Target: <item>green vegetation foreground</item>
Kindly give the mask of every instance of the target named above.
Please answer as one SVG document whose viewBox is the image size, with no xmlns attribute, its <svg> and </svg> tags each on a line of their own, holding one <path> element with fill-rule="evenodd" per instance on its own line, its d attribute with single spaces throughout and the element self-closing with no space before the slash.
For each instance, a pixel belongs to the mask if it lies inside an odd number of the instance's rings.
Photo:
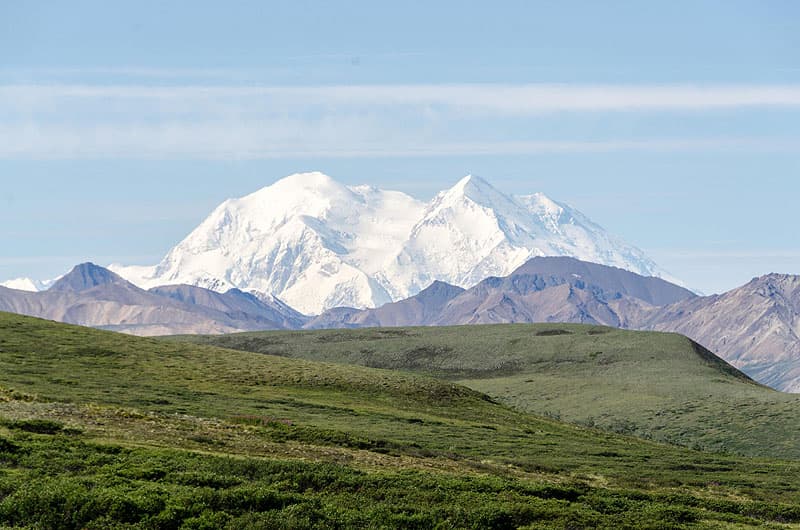
<svg viewBox="0 0 800 530">
<path fill-rule="evenodd" d="M 758 526 L 782 527 L 800 524 L 800 463 L 704 453 L 579 427 L 518 412 L 466 387 L 424 376 L 377 369 L 298 360 L 206 346 L 138 338 L 0 313 L 0 526 L 48 528 L 349 528 L 353 527 L 480 528 L 552 527 L 659 528 Z"/>
<path fill-rule="evenodd" d="M 757 456 L 800 459 L 800 395 L 782 393 L 756 383 L 686 337 L 671 333 L 630 331 L 606 327 L 574 324 L 506 324 L 498 325 L 245 333 L 219 336 L 189 336 L 176 339 L 288 357 L 396 369 L 433 376 L 470 387 L 516 409 L 611 431 L 703 450 Z"/>
</svg>

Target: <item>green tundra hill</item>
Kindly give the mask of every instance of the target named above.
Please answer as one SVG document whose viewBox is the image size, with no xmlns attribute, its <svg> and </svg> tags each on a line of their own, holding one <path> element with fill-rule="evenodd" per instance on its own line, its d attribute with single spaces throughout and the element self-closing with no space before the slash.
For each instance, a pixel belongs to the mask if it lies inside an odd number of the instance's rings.
<svg viewBox="0 0 800 530">
<path fill-rule="evenodd" d="M 565 423 L 513 409 L 474 389 L 422 374 L 274 356 L 189 343 L 140 338 L 0 312 L 0 528 L 653 528 L 796 527 L 800 522 L 800 462 L 707 453 Z M 724 370 L 720 375 L 760 389 Z M 330 345 L 330 335 L 316 337 Z"/>
<path fill-rule="evenodd" d="M 424 374 L 465 385 L 516 409 L 606 430 L 706 450 L 760 456 L 800 459 L 800 395 L 782 393 L 756 383 L 699 345 L 678 334 L 621 330 L 607 327 L 573 324 L 505 324 L 497 325 L 246 333 L 215 336 L 178 337 L 183 340 L 286 357 L 392 369 Z"/>
</svg>

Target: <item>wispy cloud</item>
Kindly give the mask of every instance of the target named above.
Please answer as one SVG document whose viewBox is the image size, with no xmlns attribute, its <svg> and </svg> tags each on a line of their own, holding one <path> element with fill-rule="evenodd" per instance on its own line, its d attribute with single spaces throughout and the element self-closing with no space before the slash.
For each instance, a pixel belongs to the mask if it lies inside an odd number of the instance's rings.
<svg viewBox="0 0 800 530">
<path fill-rule="evenodd" d="M 35 265 L 46 264 L 56 262 L 62 262 L 72 265 L 88 259 L 92 259 L 102 263 L 110 263 L 111 261 L 118 260 L 126 262 L 151 262 L 159 259 L 164 256 L 157 254 L 135 255 L 94 255 L 90 258 L 85 255 L 73 254 L 75 255 L 48 255 L 44 256 L 40 255 L 22 256 L 0 256 L 0 266 L 29 265 Z M 0 281 L 6 280 L 10 278 L 0 278 Z"/>
<path fill-rule="evenodd" d="M 415 143 L 411 141 L 391 141 L 377 142 L 345 136 L 336 140 L 332 136 L 311 132 L 301 140 L 281 139 L 262 127 L 237 124 L 223 124 L 189 125 L 172 124 L 156 127 L 30 128 L 21 131 L 0 128 L 0 158 L 68 159 L 133 157 L 147 159 L 181 158 L 202 159 L 255 159 L 318 158 L 362 158 L 505 155 L 523 155 L 553 153 L 680 152 L 736 152 L 742 150 L 764 152 L 800 152 L 800 139 L 726 138 L 672 140 L 668 139 L 590 141 L 523 141 L 441 142 Z"/>
<path fill-rule="evenodd" d="M 656 248 L 649 251 L 664 257 L 675 259 L 684 259 L 693 261 L 705 259 L 759 260 L 793 260 L 800 259 L 800 249 L 773 249 L 751 250 L 719 250 L 697 249 L 678 249 L 672 248 L 660 249 Z"/>
<path fill-rule="evenodd" d="M 429 105 L 481 109 L 498 112 L 533 113 L 564 111 L 620 111 L 685 109 L 689 110 L 757 106 L 800 106 L 800 85 L 628 85 L 484 84 L 386 85 L 292 86 L 230 86 L 208 85 L 181 86 L 52 84 L 54 85 L 0 85 L 0 96 L 6 101 L 39 102 L 61 98 L 128 99 L 198 101 L 258 99 L 298 105 L 319 104 L 335 104 L 365 106 L 380 105 Z"/>
<path fill-rule="evenodd" d="M 736 85 L 714 86 L 667 85 L 408 85 L 344 86 L 186 85 L 180 86 L 148 85 L 37 84 L 31 85 L 0 85 L 0 158 L 252 158 L 446 156 L 633 151 L 697 151 L 702 150 L 799 151 L 800 138 L 746 136 L 653 137 L 605 135 L 587 139 L 584 135 L 548 135 L 544 120 L 558 120 L 561 113 L 582 116 L 594 113 L 659 113 L 679 111 L 696 113 L 710 110 L 775 107 L 800 110 L 800 85 Z M 510 123 L 524 134 L 508 134 Z"/>
</svg>

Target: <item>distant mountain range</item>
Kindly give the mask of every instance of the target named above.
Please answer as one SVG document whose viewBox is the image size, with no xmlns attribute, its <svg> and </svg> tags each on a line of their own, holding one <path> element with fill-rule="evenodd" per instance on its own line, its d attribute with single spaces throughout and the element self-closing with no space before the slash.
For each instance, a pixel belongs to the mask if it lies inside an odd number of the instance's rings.
<svg viewBox="0 0 800 530">
<path fill-rule="evenodd" d="M 618 327 L 626 327 L 628 306 L 645 307 L 663 305 L 694 298 L 695 293 L 656 277 L 644 277 L 619 268 L 609 267 L 564 257 L 541 257 L 532 259 L 505 277 L 489 277 L 467 290 L 438 281 L 413 297 L 373 309 L 357 310 L 346 308 L 338 308 L 325 312 L 305 325 L 309 328 L 383 326 L 449 325 L 520 322 L 571 322 L 601 324 Z"/>
<path fill-rule="evenodd" d="M 159 287 L 147 291 L 135 286 L 109 270 L 90 263 L 77 266 L 70 272 L 56 281 L 47 291 L 31 292 L 0 287 L 0 310 L 45 318 L 58 321 L 141 335 L 154 335 L 184 333 L 225 333 L 238 331 L 295 328 L 303 325 L 308 319 L 274 297 L 232 289 L 223 294 L 198 287 L 184 285 Z"/>
<path fill-rule="evenodd" d="M 91 264 L 78 265 L 44 292 L 28 292 L 0 287 L 0 310 L 142 335 L 195 333 L 210 334 L 275 329 L 379 327 L 384 326 L 424 326 L 501 323 L 564 322 L 599 324 L 614 327 L 678 332 L 692 338 L 758 381 L 783 391 L 800 392 L 800 276 L 770 274 L 724 294 L 704 297 L 657 277 L 645 277 L 625 270 L 563 257 L 539 257 L 533 258 L 505 277 L 488 277 L 467 290 L 438 280 L 412 297 L 368 309 L 336 307 L 314 317 L 307 317 L 271 295 L 234 289 L 222 293 L 191 285 L 172 285 L 143 290 L 107 269 Z"/>
<path fill-rule="evenodd" d="M 571 256 L 593 262 L 621 267 L 644 275 L 669 277 L 640 250 L 611 235 L 573 208 L 538 193 L 524 196 L 507 196 L 479 177 L 467 176 L 426 204 L 398 191 L 387 191 L 365 186 L 346 186 L 321 173 L 294 174 L 243 198 L 225 201 L 155 267 L 111 266 L 112 270 L 142 288 L 171 284 L 190 284 L 222 292 L 234 288 L 272 293 L 303 313 L 317 314 L 334 307 L 345 306 L 360 308 L 375 307 L 415 295 L 435 279 L 466 288 L 491 275 L 507 275 L 534 256 Z"/>
</svg>

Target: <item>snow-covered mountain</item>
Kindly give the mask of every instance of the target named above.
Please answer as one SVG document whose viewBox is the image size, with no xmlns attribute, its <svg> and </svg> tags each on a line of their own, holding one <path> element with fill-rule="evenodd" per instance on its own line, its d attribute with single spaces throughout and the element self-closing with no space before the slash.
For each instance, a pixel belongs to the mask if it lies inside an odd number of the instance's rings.
<svg viewBox="0 0 800 530">
<path fill-rule="evenodd" d="M 317 314 L 335 306 L 374 307 L 418 293 L 436 279 L 467 288 L 488 276 L 506 275 L 534 256 L 562 255 L 619 267 L 647 276 L 669 277 L 643 252 L 607 232 L 574 209 L 541 195 L 507 196 L 479 177 L 467 176 L 426 204 L 400 192 L 381 190 L 367 186 L 346 187 L 321 172 L 294 174 L 243 198 L 225 201 L 155 267 L 113 265 L 110 269 L 143 288 L 182 283 L 223 291 L 233 288 L 270 293 L 306 314 Z"/>
<path fill-rule="evenodd" d="M 34 280 L 27 277 L 24 277 L 0 282 L 0 286 L 21 291 L 36 292 L 47 290 L 51 286 L 61 277 L 44 281 Z"/>
<path fill-rule="evenodd" d="M 439 194 L 427 206 L 421 219 L 414 225 L 397 258 L 388 264 L 385 273 L 396 290 L 389 290 L 395 300 L 412 296 L 437 280 L 463 287 L 470 287 L 489 276 L 505 276 L 534 256 L 566 256 L 627 269 L 646 276 L 668 276 L 640 250 L 611 235 L 579 212 L 540 193 L 523 196 L 504 195 L 478 176 L 467 176 L 450 189 Z"/>
<path fill-rule="evenodd" d="M 290 176 L 243 198 L 226 200 L 184 240 L 171 250 L 162 262 L 154 267 L 110 267 L 117 273 L 142 287 L 183 283 L 224 291 L 233 287 L 273 294 L 304 313 L 317 313 L 327 308 L 342 305 L 370 307 L 393 301 L 386 289 L 376 278 L 383 265 L 391 260 L 422 211 L 424 204 L 403 193 L 379 190 L 368 186 L 347 187 L 320 173 L 305 173 Z"/>
</svg>

